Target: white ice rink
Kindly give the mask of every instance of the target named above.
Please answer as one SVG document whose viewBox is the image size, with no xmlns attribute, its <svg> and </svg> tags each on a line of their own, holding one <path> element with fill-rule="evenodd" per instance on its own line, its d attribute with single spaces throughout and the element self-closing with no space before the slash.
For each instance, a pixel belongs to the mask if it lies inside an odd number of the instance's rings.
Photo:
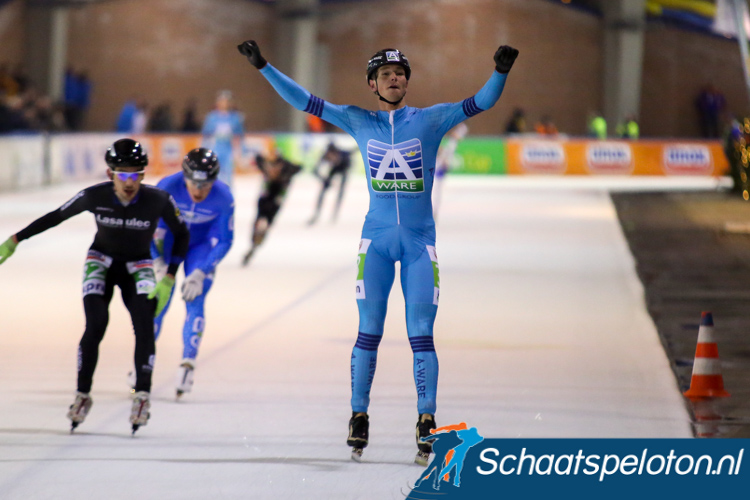
<svg viewBox="0 0 750 500">
<path fill-rule="evenodd" d="M 132 438 L 128 421 L 130 405 L 126 376 L 132 364 L 134 342 L 129 319 L 117 293 L 112 303 L 109 328 L 102 344 L 92 394 L 95 406 L 73 436 L 65 415 L 75 392 L 76 350 L 84 325 L 80 288 L 83 260 L 96 226 L 87 212 L 23 243 L 0 269 L 0 499 L 403 499 L 421 470 L 412 463 L 415 451 L 416 397 L 399 280 L 394 286 L 372 394 L 370 443 L 360 464 L 351 461 L 345 443 L 350 407 L 349 359 L 359 326 L 353 289 L 358 241 L 367 203 L 364 177 L 352 177 L 338 224 L 329 223 L 334 194 L 331 189 L 319 225 L 307 227 L 319 186 L 311 176 L 298 176 L 271 232 L 248 269 L 238 265 L 247 246 L 259 185 L 257 176 L 238 179 L 235 245 L 221 265 L 207 304 L 207 328 L 198 361 L 194 390 L 180 402 L 174 401 L 174 381 L 181 354 L 182 302 L 175 301 L 158 342 L 151 420 Z M 613 186 L 653 187 L 655 182 L 579 179 L 523 179 L 455 176 L 447 178 L 438 225 L 437 246 L 441 272 L 441 303 L 434 331 L 440 365 L 437 423 L 443 425 L 466 422 L 486 437 L 692 437 L 688 415 L 643 300 L 643 292 L 606 188 Z M 0 241 L 71 197 L 81 185 L 65 185 L 21 193 L 0 193 Z M 713 182 L 694 180 L 682 186 L 710 188 Z"/>
</svg>

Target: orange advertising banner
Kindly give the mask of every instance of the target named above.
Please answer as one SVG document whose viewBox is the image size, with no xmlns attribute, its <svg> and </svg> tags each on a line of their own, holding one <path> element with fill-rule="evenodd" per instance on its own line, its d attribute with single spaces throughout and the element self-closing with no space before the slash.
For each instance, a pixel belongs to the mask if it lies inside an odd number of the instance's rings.
<svg viewBox="0 0 750 500">
<path fill-rule="evenodd" d="M 154 134 L 150 133 L 137 136 L 138 141 L 142 143 L 149 156 L 149 174 L 159 178 L 181 171 L 182 158 L 191 150 L 201 146 L 202 136 L 198 134 Z M 255 155 L 260 153 L 266 155 L 275 148 L 275 138 L 270 135 L 252 135 L 248 134 L 243 137 L 242 150 L 235 159 L 235 173 L 241 174 L 255 171 Z"/>
<path fill-rule="evenodd" d="M 644 140 L 638 141 L 612 141 L 544 139 L 507 140 L 508 174 L 525 175 L 657 175 L 721 176 L 727 174 L 729 167 L 720 142 L 716 141 L 676 141 L 672 142 Z"/>
</svg>

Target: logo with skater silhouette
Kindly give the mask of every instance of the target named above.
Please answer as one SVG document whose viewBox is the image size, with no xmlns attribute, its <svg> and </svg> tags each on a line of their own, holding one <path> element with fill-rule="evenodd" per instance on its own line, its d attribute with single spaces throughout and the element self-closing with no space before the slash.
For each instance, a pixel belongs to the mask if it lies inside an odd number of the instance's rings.
<svg viewBox="0 0 750 500">
<path fill-rule="evenodd" d="M 424 472 L 420 475 L 407 499 L 417 500 L 429 498 L 434 498 L 436 491 L 445 494 L 460 488 L 464 462 L 468 452 L 471 448 L 484 441 L 484 437 L 480 435 L 475 427 L 469 427 L 463 422 L 458 424 L 440 427 L 431 431 L 432 435 L 421 439 L 432 443 L 432 450 L 434 457 Z"/>
</svg>

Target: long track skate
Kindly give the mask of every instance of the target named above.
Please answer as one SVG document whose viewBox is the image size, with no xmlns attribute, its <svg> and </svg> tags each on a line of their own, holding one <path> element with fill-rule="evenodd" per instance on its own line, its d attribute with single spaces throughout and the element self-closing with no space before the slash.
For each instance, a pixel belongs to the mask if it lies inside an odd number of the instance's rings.
<svg viewBox="0 0 750 500">
<path fill-rule="evenodd" d="M 135 392 L 131 409 L 130 421 L 132 425 L 132 435 L 135 435 L 136 432 L 141 426 L 146 425 L 150 416 L 150 396 L 148 392 L 144 391 Z"/>
<path fill-rule="evenodd" d="M 71 421 L 71 427 L 70 432 L 73 433 L 76 428 L 84 421 L 93 403 L 92 398 L 86 393 L 77 392 L 75 401 L 69 408 L 67 416 Z"/>
<path fill-rule="evenodd" d="M 414 461 L 417 464 L 423 466 L 427 466 L 432 449 L 432 445 L 430 441 L 426 442 L 423 439 L 431 436 L 431 430 L 436 428 L 434 417 L 432 414 L 425 413 L 420 415 L 416 427 L 416 440 L 418 448 Z"/>
<path fill-rule="evenodd" d="M 353 412 L 349 422 L 349 435 L 347 439 L 347 445 L 352 447 L 351 458 L 355 461 L 359 462 L 361 461 L 364 448 L 368 446 L 369 430 L 369 416 L 365 413 L 360 412 L 360 413 Z"/>
</svg>

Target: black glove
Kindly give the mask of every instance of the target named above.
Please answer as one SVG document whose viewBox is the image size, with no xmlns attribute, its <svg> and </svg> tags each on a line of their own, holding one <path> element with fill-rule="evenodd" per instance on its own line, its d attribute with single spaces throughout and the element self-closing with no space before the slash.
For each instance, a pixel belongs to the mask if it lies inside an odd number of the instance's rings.
<svg viewBox="0 0 750 500">
<path fill-rule="evenodd" d="M 496 70 L 500 73 L 504 74 L 509 72 L 513 64 L 519 53 L 518 49 L 505 45 L 499 47 L 494 55 L 494 60 L 496 64 Z"/>
<path fill-rule="evenodd" d="M 238 49 L 241 54 L 247 57 L 247 58 L 252 65 L 258 69 L 262 69 L 268 63 L 262 56 L 259 48 L 257 44 L 254 40 L 248 40 L 237 46 Z"/>
</svg>

